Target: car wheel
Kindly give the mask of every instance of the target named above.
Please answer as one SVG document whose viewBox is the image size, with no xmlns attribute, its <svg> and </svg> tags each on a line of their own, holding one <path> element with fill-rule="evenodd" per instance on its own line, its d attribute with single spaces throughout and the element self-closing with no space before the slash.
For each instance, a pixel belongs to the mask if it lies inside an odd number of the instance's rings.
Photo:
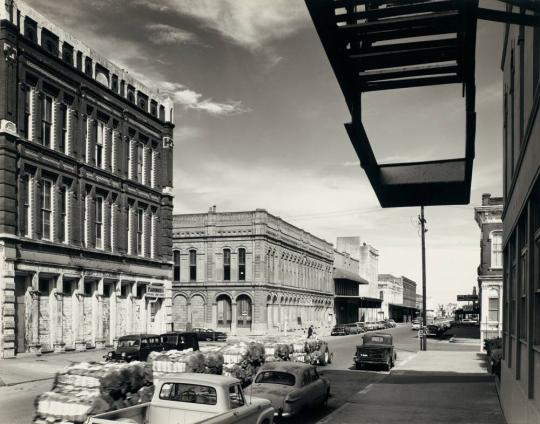
<svg viewBox="0 0 540 424">
<path fill-rule="evenodd" d="M 357 370 L 361 370 L 362 368 L 362 364 L 357 362 L 356 364 L 355 362 L 355 367 Z"/>
</svg>

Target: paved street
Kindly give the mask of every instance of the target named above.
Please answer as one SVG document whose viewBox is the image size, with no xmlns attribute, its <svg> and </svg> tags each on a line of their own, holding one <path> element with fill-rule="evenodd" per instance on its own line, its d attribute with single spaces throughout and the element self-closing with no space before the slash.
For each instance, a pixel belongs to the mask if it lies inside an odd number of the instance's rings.
<svg viewBox="0 0 540 424">
<path fill-rule="evenodd" d="M 53 373 L 73 361 L 100 360 L 105 351 L 88 351 L 83 353 L 74 353 L 55 355 L 44 355 L 40 357 L 24 355 L 20 358 L 0 361 L 0 372 L 5 384 L 15 384 L 11 386 L 0 387 L 0 423 L 27 424 L 33 419 L 34 401 L 37 395 L 51 388 Z M 353 368 L 352 358 L 357 344 L 361 343 L 361 334 L 352 336 L 330 337 L 328 339 L 331 350 L 334 354 L 333 364 L 321 369 L 321 374 L 330 380 L 332 387 L 332 395 L 327 409 L 311 411 L 301 422 L 314 423 L 336 410 L 359 392 L 386 378 L 389 373 L 385 371 L 358 371 Z M 419 348 L 419 343 L 415 332 L 410 330 L 410 325 L 401 325 L 396 328 L 384 331 L 393 334 L 398 356 L 396 366 L 406 368 L 407 362 L 414 358 Z M 429 339 L 427 349 L 442 351 L 479 351 L 478 345 L 449 343 L 449 336 L 442 340 Z M 39 380 L 30 383 L 16 384 L 16 382 L 23 380 Z M 281 420 L 286 423 L 293 420 Z"/>
</svg>

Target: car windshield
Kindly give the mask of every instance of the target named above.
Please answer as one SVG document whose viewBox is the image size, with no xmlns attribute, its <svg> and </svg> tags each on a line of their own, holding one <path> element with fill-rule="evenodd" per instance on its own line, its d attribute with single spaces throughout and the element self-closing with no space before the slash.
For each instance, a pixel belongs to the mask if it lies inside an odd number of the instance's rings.
<svg viewBox="0 0 540 424">
<path fill-rule="evenodd" d="M 372 336 L 368 339 L 366 339 L 366 343 L 384 343 L 384 338 L 382 337 L 376 336 Z"/>
<path fill-rule="evenodd" d="M 118 343 L 118 347 L 132 347 L 139 346 L 140 342 L 140 340 L 138 339 L 126 339 L 122 340 L 121 338 Z"/>
<path fill-rule="evenodd" d="M 258 374 L 255 381 L 257 383 L 279 384 L 281 385 L 294 386 L 295 382 L 295 376 L 289 373 L 284 372 L 272 371 L 263 371 Z"/>
</svg>

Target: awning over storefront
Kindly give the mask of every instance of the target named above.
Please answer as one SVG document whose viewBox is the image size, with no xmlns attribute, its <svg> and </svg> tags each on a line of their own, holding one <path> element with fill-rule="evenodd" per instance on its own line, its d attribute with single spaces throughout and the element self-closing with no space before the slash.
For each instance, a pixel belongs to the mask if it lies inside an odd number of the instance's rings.
<svg viewBox="0 0 540 424">
<path fill-rule="evenodd" d="M 369 282 L 356 273 L 343 269 L 344 268 L 335 267 L 334 270 L 334 280 L 346 280 L 356 282 L 356 283 L 365 285 L 369 284 Z"/>
<path fill-rule="evenodd" d="M 335 295 L 335 301 L 346 301 L 351 304 L 352 302 L 356 303 L 358 307 L 365 308 L 380 308 L 382 300 L 377 298 L 355 296 Z"/>
</svg>

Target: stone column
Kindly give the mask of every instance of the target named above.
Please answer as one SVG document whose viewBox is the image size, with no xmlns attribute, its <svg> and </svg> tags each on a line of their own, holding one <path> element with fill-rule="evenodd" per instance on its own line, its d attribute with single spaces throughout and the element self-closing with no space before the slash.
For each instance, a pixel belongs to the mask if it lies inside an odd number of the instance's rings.
<svg viewBox="0 0 540 424">
<path fill-rule="evenodd" d="M 84 332 L 84 280 L 85 282 L 84 276 L 80 276 L 78 283 L 77 290 L 74 291 L 73 300 L 74 301 L 72 314 L 73 318 L 74 342 L 76 351 L 81 351 L 86 350 L 86 342 Z"/>
<path fill-rule="evenodd" d="M 112 342 L 113 345 L 116 346 L 117 336 L 117 324 L 118 304 L 117 306 L 118 300 L 118 294 L 121 289 L 119 280 L 112 283 L 111 296 L 109 300 L 110 302 L 109 323 L 110 329 L 109 333 L 110 337 L 110 340 L 105 342 Z"/>
<path fill-rule="evenodd" d="M 212 315 L 211 320 L 212 324 L 212 328 L 217 329 L 218 321 L 217 313 L 218 314 L 217 308 L 217 304 L 218 303 L 214 302 L 212 304 Z"/>
<path fill-rule="evenodd" d="M 15 279 L 14 262 L 6 259 L 10 256 L 8 249 L 4 246 L 0 246 L 0 269 L 2 269 L 2 273 L 0 276 L 0 358 L 10 358 L 15 356 L 15 345 L 16 341 L 15 336 Z"/>
<path fill-rule="evenodd" d="M 237 305 L 235 301 L 232 303 L 231 310 L 232 308 L 231 321 L 231 333 L 232 335 L 236 335 L 237 327 Z"/>
<path fill-rule="evenodd" d="M 35 272 L 32 276 L 32 283 L 27 292 L 26 309 L 27 313 L 26 317 L 30 327 L 29 336 L 30 341 L 29 348 L 29 352 L 41 355 L 41 344 L 39 338 L 39 273 Z"/>
<path fill-rule="evenodd" d="M 272 305 L 271 303 L 267 303 L 266 308 L 267 306 L 267 329 L 269 333 L 272 331 Z"/>
<path fill-rule="evenodd" d="M 61 352 L 65 351 L 65 344 L 63 341 L 63 321 L 62 317 L 63 311 L 63 277 L 61 274 L 56 277 L 56 283 L 54 288 L 51 293 L 49 303 L 50 301 L 50 317 L 49 321 L 50 325 L 50 336 L 52 345 L 54 352 Z"/>
<path fill-rule="evenodd" d="M 97 283 L 97 288 L 95 292 L 93 304 L 93 314 L 95 334 L 94 336 L 96 349 L 101 349 L 105 348 L 106 342 L 104 338 L 103 323 L 103 308 L 104 284 L 104 280 L 102 277 Z"/>
</svg>

